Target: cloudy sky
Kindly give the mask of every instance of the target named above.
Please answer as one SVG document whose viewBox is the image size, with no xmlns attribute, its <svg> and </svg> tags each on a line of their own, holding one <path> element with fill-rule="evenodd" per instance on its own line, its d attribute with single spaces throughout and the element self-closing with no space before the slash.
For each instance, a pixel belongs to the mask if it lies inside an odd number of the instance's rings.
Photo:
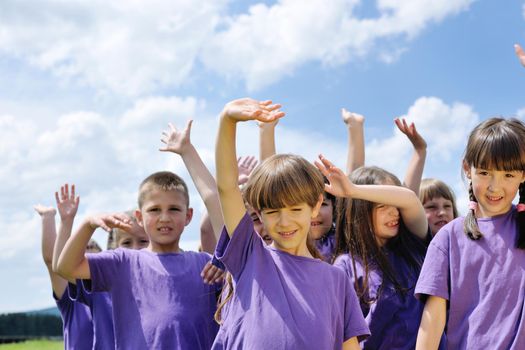
<svg viewBox="0 0 525 350">
<path fill-rule="evenodd" d="M 414 122 L 429 144 L 424 176 L 442 178 L 456 190 L 461 207 L 466 203 L 459 162 L 468 131 L 479 121 L 494 115 L 525 117 L 525 69 L 519 65 L 513 50 L 513 43 L 525 43 L 525 0 L 374 0 L 307 0 L 255 1 L 199 0 L 163 0 L 112 2 L 105 1 L 5 0 L 0 2 L 0 241 L 1 312 L 21 311 L 52 306 L 50 283 L 40 254 L 40 221 L 33 209 L 34 204 L 54 205 L 54 192 L 64 183 L 76 183 L 81 202 L 77 222 L 88 213 L 125 210 L 135 206 L 137 186 L 144 177 L 156 170 L 170 169 L 189 179 L 181 160 L 174 155 L 158 152 L 160 135 L 170 122 L 183 127 L 189 118 L 194 118 L 192 141 L 213 173 L 213 151 L 218 114 L 226 101 L 246 96 L 280 102 L 287 115 L 277 125 L 277 151 L 297 153 L 313 160 L 320 151 L 341 167 L 345 163 L 347 134 L 339 112 L 342 107 L 365 115 L 366 163 L 380 165 L 402 177 L 412 150 L 409 141 L 394 128 L 393 117 L 404 116 Z M 255 124 L 241 125 L 238 145 L 242 155 L 257 155 L 257 132 Z M 197 246 L 198 225 L 193 224 L 184 232 L 182 245 L 189 250 Z M 203 207 L 192 186 L 192 203 L 196 210 L 194 222 L 198 223 Z M 97 232 L 96 238 L 103 243 L 105 233 Z"/>
</svg>

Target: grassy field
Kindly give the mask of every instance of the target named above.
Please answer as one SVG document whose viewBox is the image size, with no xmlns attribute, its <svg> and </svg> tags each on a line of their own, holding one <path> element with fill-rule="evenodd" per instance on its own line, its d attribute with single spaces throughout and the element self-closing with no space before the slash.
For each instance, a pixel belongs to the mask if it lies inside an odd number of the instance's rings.
<svg viewBox="0 0 525 350">
<path fill-rule="evenodd" d="M 37 340 L 33 340 L 35 341 L 30 341 L 18 343 L 8 344 L 0 344 L 0 350 L 63 350 L 64 346 L 62 341 Z"/>
</svg>

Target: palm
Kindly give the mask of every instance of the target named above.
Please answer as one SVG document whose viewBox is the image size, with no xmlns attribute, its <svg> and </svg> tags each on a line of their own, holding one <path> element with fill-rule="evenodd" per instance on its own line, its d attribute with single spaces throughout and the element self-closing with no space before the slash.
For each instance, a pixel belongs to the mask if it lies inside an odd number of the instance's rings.
<svg viewBox="0 0 525 350">
<path fill-rule="evenodd" d="M 424 139 L 418 132 L 416 128 L 414 123 L 408 124 L 404 118 L 396 118 L 395 123 L 399 130 L 404 134 L 405 134 L 415 149 L 426 149 L 427 145 Z"/>
<path fill-rule="evenodd" d="M 223 114 L 234 120 L 240 121 L 255 120 L 262 122 L 271 122 L 285 115 L 284 113 L 279 111 L 280 105 L 272 105 L 270 100 L 261 102 L 250 98 L 244 98 L 232 101 L 227 104 L 223 110 Z"/>
<path fill-rule="evenodd" d="M 188 145 L 191 143 L 190 138 L 192 120 L 189 120 L 185 129 L 181 131 L 176 128 L 175 126 L 170 123 L 169 125 L 169 129 L 163 132 L 163 136 L 160 140 L 165 143 L 165 147 L 160 149 L 162 151 L 166 151 L 173 152 L 178 154 L 182 154 Z"/>
<path fill-rule="evenodd" d="M 69 187 L 66 183 L 66 185 L 61 187 L 61 192 L 59 197 L 58 191 L 55 193 L 57 208 L 61 218 L 74 217 L 78 209 L 79 198 L 75 196 L 75 187 L 73 184 L 71 187 L 71 192 L 69 192 Z"/>
<path fill-rule="evenodd" d="M 519 45 L 515 45 L 515 51 L 518 58 L 522 65 L 525 67 L 525 51 Z"/>
</svg>

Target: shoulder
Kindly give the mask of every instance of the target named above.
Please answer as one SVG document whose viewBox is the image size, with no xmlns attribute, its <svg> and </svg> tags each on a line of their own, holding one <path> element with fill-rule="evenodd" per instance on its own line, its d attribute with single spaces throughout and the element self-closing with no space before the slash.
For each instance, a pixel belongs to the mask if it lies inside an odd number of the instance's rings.
<svg viewBox="0 0 525 350">
<path fill-rule="evenodd" d="M 354 259 L 351 255 L 347 253 L 337 257 L 333 265 L 335 267 L 343 272 L 346 276 L 353 277 L 356 272 L 359 276 L 361 274 L 363 269 L 362 264 L 360 259 Z M 355 266 L 355 272 L 354 269 L 354 264 Z"/>
</svg>

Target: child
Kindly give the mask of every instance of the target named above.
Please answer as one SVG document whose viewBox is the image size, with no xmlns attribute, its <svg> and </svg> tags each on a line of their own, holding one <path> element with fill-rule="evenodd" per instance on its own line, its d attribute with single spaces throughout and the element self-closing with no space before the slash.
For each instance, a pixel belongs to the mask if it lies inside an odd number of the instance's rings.
<svg viewBox="0 0 525 350">
<path fill-rule="evenodd" d="M 420 185 L 419 196 L 421 203 L 423 204 L 431 232 L 432 236 L 435 236 L 440 229 L 449 222 L 458 217 L 458 213 L 454 194 L 450 187 L 443 182 L 437 179 L 428 178 L 422 180 Z"/>
<path fill-rule="evenodd" d="M 443 227 L 433 239 L 429 247 L 416 288 L 416 294 L 426 302 L 417 340 L 417 349 L 435 349 L 446 325 L 447 345 L 449 349 L 525 349 L 525 227 L 524 223 L 525 207 L 525 124 L 517 119 L 490 118 L 476 126 L 469 136 L 463 159 L 463 171 L 469 182 L 470 209 L 466 217 L 459 217 Z M 519 189 L 519 204 L 513 207 L 512 202 Z"/>
<path fill-rule="evenodd" d="M 64 349 L 82 349 L 91 350 L 93 346 L 94 336 L 91 312 L 85 305 L 77 302 L 75 294 L 76 288 L 75 284 L 71 283 L 64 279 L 54 272 L 52 268 L 55 251 L 58 255 L 63 246 L 60 241 L 56 236 L 55 218 L 56 210 L 52 207 L 45 207 L 41 205 L 36 205 L 35 209 L 42 219 L 42 255 L 48 271 L 53 291 L 53 297 L 56 302 L 62 318 L 63 324 Z M 56 191 L 55 196 L 56 202 L 60 217 L 60 225 L 59 230 L 61 234 L 71 232 L 75 215 L 78 207 L 79 198 L 75 196 L 75 187 L 73 184 L 69 193 L 69 184 L 61 187 L 60 195 Z"/>
<path fill-rule="evenodd" d="M 425 246 L 423 242 L 427 237 L 428 225 L 423 208 L 416 194 L 411 190 L 402 186 L 399 180 L 392 174 L 380 168 L 374 167 L 362 167 L 355 170 L 348 179 L 342 172 L 325 159 L 321 158 L 322 163 L 316 163 L 323 173 L 331 181 L 326 190 L 339 197 L 348 197 L 345 212 L 339 214 L 345 215 L 344 226 L 338 229 L 338 242 L 348 254 L 341 255 L 336 259 L 334 266 L 341 268 L 355 287 L 361 303 L 361 308 L 372 334 L 362 344 L 365 349 L 414 349 L 419 322 L 423 308 L 420 302 L 412 295 L 425 254 Z"/>
<path fill-rule="evenodd" d="M 289 155 L 279 155 L 269 158 L 253 171 L 245 188 L 247 201 L 259 214 L 268 233 L 273 239 L 272 245 L 268 247 L 254 230 L 252 221 L 246 212 L 242 195 L 237 184 L 237 174 L 235 136 L 237 122 L 248 120 L 271 121 L 284 116 L 277 105 L 271 105 L 271 101 L 260 102 L 247 98 L 233 101 L 226 105 L 221 114 L 216 150 L 217 182 L 225 226 L 218 244 L 217 255 L 232 275 L 234 292 L 221 319 L 222 325 L 212 349 L 262 348 L 261 349 L 359 349 L 358 339 L 369 333 L 359 310 L 355 293 L 343 274 L 332 266 L 312 257 L 312 253 L 306 245 L 311 219 L 316 216 L 322 201 L 323 182 L 321 174 L 307 161 L 297 156 Z"/>
<path fill-rule="evenodd" d="M 118 228 L 112 229 L 108 236 L 107 250 L 108 249 L 125 248 L 130 249 L 139 250 L 147 247 L 149 243 L 149 239 L 143 228 L 139 225 L 134 215 L 133 211 L 127 211 L 123 214 L 125 214 L 131 223 L 131 228 L 127 230 L 122 229 Z"/>
<path fill-rule="evenodd" d="M 130 229 L 130 221 L 122 214 L 107 214 L 90 216 L 82 223 L 76 235 L 68 241 L 60 257 L 58 268 L 62 275 L 91 280 L 93 291 L 109 291 L 113 304 L 116 347 L 128 349 L 162 348 L 183 349 L 209 349 L 217 331 L 213 318 L 216 307 L 216 288 L 203 282 L 199 274 L 211 257 L 207 253 L 183 252 L 179 246 L 180 237 L 185 226 L 189 224 L 193 211 L 189 206 L 188 188 L 180 177 L 170 172 L 162 171 L 148 176 L 139 187 L 138 209 L 135 213 L 137 220 L 148 235 L 150 240 L 148 247 L 141 250 L 118 249 L 97 254 L 84 256 L 85 245 L 98 226 L 109 232 L 112 228 Z"/>
</svg>

